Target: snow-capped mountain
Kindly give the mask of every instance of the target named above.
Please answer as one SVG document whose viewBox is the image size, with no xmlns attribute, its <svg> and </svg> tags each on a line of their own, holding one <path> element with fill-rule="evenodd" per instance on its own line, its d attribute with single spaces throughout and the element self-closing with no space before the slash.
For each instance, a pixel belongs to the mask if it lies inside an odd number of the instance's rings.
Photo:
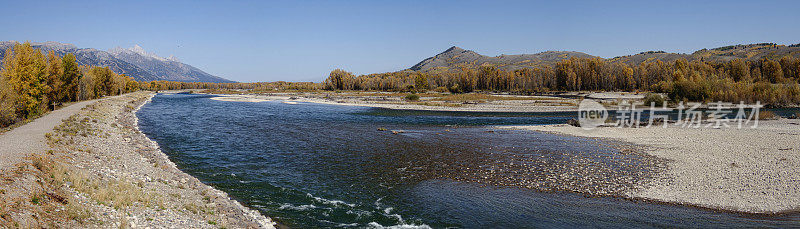
<svg viewBox="0 0 800 229">
<path fill-rule="evenodd" d="M 109 67 L 113 71 L 119 74 L 123 74 L 130 76 L 139 81 L 167 80 L 172 81 L 195 82 L 234 82 L 229 80 L 209 74 L 199 69 L 187 64 L 181 62 L 173 56 L 166 58 L 147 52 L 138 45 L 128 49 L 116 48 L 108 51 L 104 51 L 90 48 L 79 48 L 75 45 L 56 42 L 43 42 L 45 43 L 31 42 L 32 46 L 46 52 L 53 51 L 57 54 L 62 56 L 67 53 L 71 53 L 75 54 L 79 64 Z M 7 49 L 13 48 L 16 41 L 2 41 L 0 44 L 0 63 L 1 63 Z"/>
</svg>

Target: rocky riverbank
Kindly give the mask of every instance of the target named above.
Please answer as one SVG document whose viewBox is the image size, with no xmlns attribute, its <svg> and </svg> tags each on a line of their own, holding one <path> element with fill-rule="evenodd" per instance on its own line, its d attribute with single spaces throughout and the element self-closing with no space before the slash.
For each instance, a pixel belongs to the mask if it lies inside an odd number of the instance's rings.
<svg viewBox="0 0 800 229">
<path fill-rule="evenodd" d="M 195 178 L 179 170 L 159 148 L 157 144 L 149 139 L 138 130 L 135 111 L 154 95 L 149 92 L 138 92 L 130 94 L 102 99 L 67 119 L 45 137 L 52 150 L 42 152 L 32 152 L 27 158 L 29 162 L 19 163 L 12 173 L 4 171 L 0 215 L 2 225 L 10 227 L 73 227 L 174 228 L 273 228 L 275 224 L 271 220 L 229 198 L 227 194 L 204 184 Z"/>
<path fill-rule="evenodd" d="M 353 106 L 358 106 L 405 110 L 446 111 L 477 112 L 548 112 L 577 111 L 578 100 L 572 99 L 548 96 L 489 95 L 475 94 L 477 98 L 450 98 L 442 94 L 420 94 L 418 100 L 411 101 L 405 98 L 406 94 L 400 93 L 377 92 L 371 93 L 350 92 L 334 93 L 310 92 L 306 93 L 277 93 L 255 94 L 215 94 L 220 97 L 212 98 L 220 101 L 243 102 L 285 101 L 292 103 L 298 102 Z"/>
<path fill-rule="evenodd" d="M 646 146 L 648 154 L 669 160 L 668 171 L 645 187 L 626 194 L 630 198 L 644 199 L 738 212 L 770 214 L 800 211 L 800 175 L 797 171 L 800 166 L 800 121 L 789 119 L 780 120 L 760 121 L 757 128 L 685 128 L 671 125 L 667 128 L 622 128 L 606 127 L 589 130 L 567 125 L 520 126 L 503 128 L 510 128 L 549 132 L 585 137 L 606 138 Z"/>
</svg>

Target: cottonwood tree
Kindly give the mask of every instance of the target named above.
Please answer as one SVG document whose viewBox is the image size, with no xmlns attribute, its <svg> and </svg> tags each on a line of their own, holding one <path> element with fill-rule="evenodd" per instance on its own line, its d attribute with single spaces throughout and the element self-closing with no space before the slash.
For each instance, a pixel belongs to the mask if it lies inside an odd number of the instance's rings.
<svg viewBox="0 0 800 229">
<path fill-rule="evenodd" d="M 63 73 L 60 79 L 61 84 L 59 90 L 59 101 L 64 102 L 74 101 L 77 100 L 78 83 L 80 79 L 81 75 L 80 69 L 74 54 L 68 52 L 62 59 L 62 65 Z"/>
<path fill-rule="evenodd" d="M 9 85 L 16 95 L 18 95 L 17 99 L 24 109 L 24 116 L 27 118 L 39 115 L 46 111 L 47 101 L 47 93 L 49 90 L 47 83 L 48 74 L 46 61 L 44 56 L 38 49 L 34 50 L 28 42 L 22 44 L 16 43 L 13 49 L 8 49 L 5 56 L 2 70 L 0 70 L 0 74 Z"/>
</svg>

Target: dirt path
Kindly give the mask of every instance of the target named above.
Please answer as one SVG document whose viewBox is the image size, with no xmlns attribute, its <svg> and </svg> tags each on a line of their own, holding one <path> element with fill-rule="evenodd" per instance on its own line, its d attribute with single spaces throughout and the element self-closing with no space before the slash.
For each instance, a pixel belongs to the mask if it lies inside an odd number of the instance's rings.
<svg viewBox="0 0 800 229">
<path fill-rule="evenodd" d="M 98 100 L 90 100 L 76 103 L 51 112 L 48 114 L 22 126 L 13 129 L 7 132 L 0 134 L 0 171 L 4 171 L 9 168 L 22 161 L 27 154 L 34 152 L 46 151 L 51 148 L 45 143 L 45 134 L 53 130 L 54 127 L 62 123 L 62 120 L 69 117 L 86 106 L 93 103 Z"/>
</svg>

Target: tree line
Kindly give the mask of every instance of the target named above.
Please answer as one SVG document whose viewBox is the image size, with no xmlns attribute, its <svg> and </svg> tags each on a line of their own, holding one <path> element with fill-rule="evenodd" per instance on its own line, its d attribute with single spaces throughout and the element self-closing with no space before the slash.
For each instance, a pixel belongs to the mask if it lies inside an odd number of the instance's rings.
<svg viewBox="0 0 800 229">
<path fill-rule="evenodd" d="M 777 105 L 800 105 L 800 59 L 788 55 L 778 59 L 766 58 L 755 61 L 736 59 L 729 61 L 710 61 L 678 59 L 673 61 L 653 60 L 634 65 L 613 59 L 591 58 L 573 58 L 560 61 L 551 66 L 505 70 L 491 65 L 478 66 L 463 64 L 421 72 L 409 70 L 361 75 L 356 75 L 341 69 L 334 69 L 322 83 L 304 82 L 214 83 L 161 81 L 138 82 L 122 74 L 116 74 L 107 67 L 89 66 L 80 66 L 72 53 L 60 56 L 51 51 L 46 54 L 27 43 L 18 44 L 7 50 L 0 73 L 0 127 L 5 127 L 21 120 L 38 116 L 62 103 L 97 98 L 140 90 L 158 91 L 162 90 L 201 89 L 225 90 L 244 89 L 253 92 L 341 90 L 388 91 L 422 91 L 433 90 L 441 92 L 464 93 L 478 91 L 526 94 L 569 91 L 647 91 L 665 93 L 674 101 L 697 101 L 756 102 Z"/>
<path fill-rule="evenodd" d="M 140 84 L 129 77 L 115 73 L 107 67 L 89 66 L 80 66 L 74 54 L 69 53 L 63 56 L 56 55 L 52 50 L 45 54 L 39 49 L 32 48 L 31 44 L 27 42 L 22 44 L 18 43 L 12 48 L 7 48 L 0 73 L 0 127 L 5 127 L 25 119 L 36 117 L 54 108 L 61 103 L 99 98 L 105 96 L 120 94 L 138 90 Z"/>
<path fill-rule="evenodd" d="M 441 92 L 464 93 L 479 91 L 525 94 L 571 91 L 643 91 L 665 93 L 674 101 L 697 101 L 756 102 L 777 105 L 800 105 L 800 59 L 787 56 L 778 59 L 763 59 L 755 61 L 740 59 L 713 62 L 709 61 L 679 59 L 672 61 L 653 60 L 634 65 L 620 61 L 597 58 L 573 58 L 560 61 L 551 66 L 505 70 L 492 65 L 474 66 L 463 64 L 448 68 L 440 68 L 425 72 L 408 70 L 393 72 L 358 75 L 339 69 L 334 69 L 322 83 L 300 82 L 219 83 L 155 81 L 141 83 L 140 88 L 147 90 L 210 89 L 222 90 L 245 89 L 254 92 L 267 92 L 287 90 L 351 90 L 374 91 L 422 91 L 433 90 Z"/>
<path fill-rule="evenodd" d="M 241 83 L 218 83 L 196 82 L 161 81 L 150 81 L 148 82 L 139 82 L 140 89 L 153 91 L 170 90 L 197 89 L 231 90 L 241 89 L 253 92 L 266 92 L 290 90 L 296 91 L 308 90 L 306 91 L 322 90 L 322 85 L 318 83 L 308 82 L 287 82 L 283 81 L 269 82 Z"/>
<path fill-rule="evenodd" d="M 643 62 L 637 65 L 632 65 L 619 61 L 596 58 L 573 58 L 560 61 L 553 66 L 504 70 L 495 66 L 485 65 L 476 67 L 465 65 L 422 72 L 407 70 L 403 71 L 355 76 L 351 73 L 340 69 L 333 70 L 323 84 L 323 89 L 331 90 L 425 91 L 425 90 L 448 91 L 455 93 L 464 93 L 476 91 L 485 91 L 523 93 L 535 93 L 561 91 L 648 91 L 666 93 L 674 100 L 702 101 L 757 102 L 779 105 L 800 104 L 800 59 L 789 56 L 785 56 L 777 60 L 765 59 L 754 61 L 735 59 L 727 62 L 689 61 L 683 58 L 666 62 L 659 60 Z"/>
</svg>

